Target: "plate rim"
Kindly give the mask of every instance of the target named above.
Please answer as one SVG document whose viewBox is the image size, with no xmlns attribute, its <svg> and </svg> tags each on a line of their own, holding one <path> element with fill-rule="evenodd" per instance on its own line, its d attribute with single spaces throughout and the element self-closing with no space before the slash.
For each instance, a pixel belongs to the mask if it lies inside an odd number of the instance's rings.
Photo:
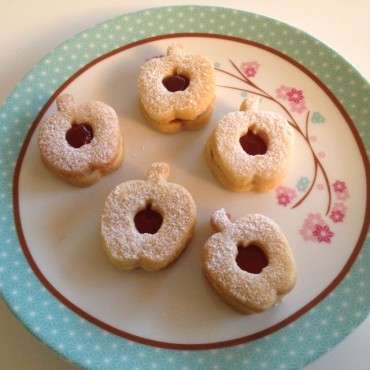
<svg viewBox="0 0 370 370">
<path fill-rule="evenodd" d="M 139 16 L 148 11 L 162 11 L 169 8 L 180 8 L 185 9 L 194 8 L 202 9 L 207 12 L 211 9 L 216 9 L 220 11 L 226 11 L 253 17 L 256 14 L 240 10 L 235 10 L 231 8 L 220 7 L 177 5 L 179 6 L 170 6 L 151 8 L 123 14 L 106 21 L 102 22 L 79 33 L 75 36 L 66 40 L 49 53 L 34 66 L 17 85 L 17 86 L 6 100 L 1 109 L 4 109 L 10 102 L 10 97 L 12 97 L 20 86 L 24 83 L 27 78 L 42 62 L 61 48 L 71 40 L 80 36 L 85 32 L 89 30 L 91 31 L 107 23 L 116 21 L 118 19 L 124 16 Z M 46 341 L 28 325 L 28 322 L 23 320 L 19 312 L 16 312 L 10 304 L 11 300 L 8 300 L 2 287 L 1 292 L 4 300 L 22 323 L 34 335 L 49 346 L 68 360 L 71 360 L 71 357 L 67 357 L 66 353 L 55 346 Z M 309 38 L 313 41 L 316 41 L 337 56 L 342 62 L 351 67 L 366 84 L 369 84 L 365 77 L 348 61 L 326 44 L 318 40 L 304 31 L 299 30 L 304 36 Z M 286 23 L 279 21 L 278 22 L 291 30 L 291 31 L 299 29 Z M 370 310 L 370 306 L 369 305 L 366 316 L 362 317 L 355 323 L 354 327 L 355 327 L 366 318 Z M 260 18 L 269 21 L 276 22 L 276 19 L 260 15 L 256 15 Z M 305 363 L 311 361 L 319 356 L 324 350 L 322 351 L 310 359 L 306 359 Z M 346 333 L 335 341 L 334 345 L 340 341 L 350 333 Z M 362 140 L 360 140 L 364 147 L 368 144 Z M 73 361 L 77 364 L 81 365 L 80 361 Z M 331 348 L 333 345 L 329 345 L 326 349 Z M 366 240 L 364 244 L 368 245 L 369 244 Z M 356 132 L 358 128 L 355 123 Z M 368 171 L 370 166 L 366 166 Z M 366 156 L 368 165 L 368 159 Z"/>
<path fill-rule="evenodd" d="M 370 182 L 370 169 L 366 165 L 367 157 L 365 147 L 361 140 L 355 124 L 343 106 L 336 97 L 320 79 L 304 66 L 293 59 L 277 50 L 257 42 L 233 36 L 204 33 L 184 33 L 164 34 L 141 39 L 110 51 L 94 59 L 72 74 L 50 97 L 31 124 L 18 156 L 13 177 L 13 198 L 14 220 L 19 241 L 26 258 L 34 273 L 51 294 L 75 313 L 91 323 L 109 332 L 125 339 L 132 340 L 139 343 L 167 349 L 186 350 L 206 350 L 224 348 L 254 341 L 281 329 L 297 320 L 327 297 L 342 281 L 355 262 L 364 245 L 368 227 L 370 223 L 370 207 L 366 206 L 362 227 L 357 241 L 350 255 L 338 273 L 323 290 L 296 311 L 284 319 L 266 328 L 244 336 L 222 341 L 201 343 L 180 343 L 151 339 L 120 329 L 92 315 L 70 300 L 56 288 L 42 272 L 32 255 L 23 232 L 19 198 L 19 178 L 25 156 L 31 140 L 45 113 L 54 102 L 57 96 L 82 74 L 102 61 L 138 46 L 150 43 L 154 41 L 186 37 L 220 39 L 226 41 L 230 41 L 252 46 L 267 51 L 289 63 L 297 68 L 319 86 L 339 111 L 348 126 L 355 141 L 365 168 L 366 181 L 368 190 Z"/>
</svg>

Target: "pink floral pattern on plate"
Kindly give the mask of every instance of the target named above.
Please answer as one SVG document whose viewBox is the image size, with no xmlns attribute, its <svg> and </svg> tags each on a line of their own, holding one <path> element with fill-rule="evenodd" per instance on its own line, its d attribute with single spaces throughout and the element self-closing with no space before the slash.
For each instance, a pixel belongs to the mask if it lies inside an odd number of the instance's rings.
<svg viewBox="0 0 370 370">
<path fill-rule="evenodd" d="M 295 88 L 296 87 L 290 87 L 283 85 L 281 85 L 276 91 L 276 95 L 279 99 L 283 100 L 287 100 L 290 106 L 292 112 L 302 113 L 307 110 L 303 90 Z"/>
<path fill-rule="evenodd" d="M 347 189 L 347 187 L 344 181 L 342 181 L 338 180 L 334 182 L 333 187 L 334 191 L 337 193 L 342 193 L 346 191 Z"/>
<path fill-rule="evenodd" d="M 339 222 L 343 222 L 344 218 L 344 213 L 342 211 L 338 210 L 332 210 L 329 217 L 331 218 L 333 222 L 337 223 Z"/>
<path fill-rule="evenodd" d="M 329 244 L 334 235 L 334 233 L 330 228 L 323 217 L 320 213 L 310 213 L 304 221 L 302 228 L 299 231 L 304 240 L 316 242 L 321 243 L 325 243 Z M 344 222 L 347 210 L 347 205 L 343 201 L 334 203 L 329 214 L 328 218 L 335 224 Z M 345 182 L 341 180 L 337 180 L 332 184 L 335 194 L 338 199 L 344 200 L 349 197 L 349 193 L 348 188 Z"/>
<path fill-rule="evenodd" d="M 325 243 L 329 244 L 334 235 L 334 233 L 330 228 L 323 217 L 320 213 L 310 213 L 304 221 L 302 228 L 299 231 L 304 240 L 316 242 L 321 243 Z M 329 214 L 328 218 L 335 224 L 344 222 L 347 210 L 347 205 L 343 201 L 334 203 Z M 341 180 L 337 180 L 332 184 L 336 197 L 341 200 L 346 200 L 349 196 L 349 192 L 347 186 L 345 182 Z"/>
<path fill-rule="evenodd" d="M 279 205 L 286 206 L 292 202 L 296 197 L 297 195 L 297 191 L 296 193 L 295 189 L 283 186 L 279 186 L 276 190 L 276 192 L 278 203 Z"/>
<path fill-rule="evenodd" d="M 255 77 L 255 76 L 257 73 L 260 66 L 260 64 L 259 63 L 255 61 L 250 61 L 252 62 L 246 62 L 242 63 L 241 67 L 244 74 L 248 77 Z"/>
<path fill-rule="evenodd" d="M 302 227 L 299 231 L 304 240 L 309 241 L 313 241 L 321 243 L 330 243 L 334 233 L 325 222 L 322 216 L 318 213 L 310 213 L 304 221 L 304 223 Z"/>
<path fill-rule="evenodd" d="M 316 238 L 318 242 L 322 242 L 329 243 L 331 242 L 331 238 L 335 235 L 334 234 L 330 229 L 328 225 L 316 225 L 313 231 L 313 234 L 315 238 Z"/>
<path fill-rule="evenodd" d="M 283 111 L 289 123 L 306 143 L 312 155 L 314 170 L 312 179 L 306 176 L 301 176 L 295 183 L 300 195 L 294 188 L 287 186 L 279 186 L 276 190 L 276 200 L 279 205 L 293 209 L 303 204 L 314 189 L 322 191 L 326 188 L 326 208 L 324 214 L 310 212 L 303 222 L 303 225 L 299 231 L 304 240 L 329 244 L 335 234 L 331 227 L 344 222 L 347 210 L 345 202 L 350 196 L 347 184 L 342 180 L 336 180 L 333 184 L 323 162 L 327 154 L 323 151 L 316 152 L 312 142 L 318 142 L 318 134 L 310 135 L 310 123 L 324 123 L 327 119 L 318 111 L 311 112 L 307 107 L 305 95 L 302 89 L 281 84 L 275 91 L 275 95 L 259 85 L 256 76 L 261 65 L 256 61 L 247 61 L 237 65 L 232 59 L 228 60 L 234 70 L 230 71 L 217 66 L 215 69 L 238 82 L 242 81 L 245 87 L 225 85 L 218 86 L 242 92 L 242 97 L 250 94 L 259 96 L 275 104 L 277 108 Z M 306 112 L 304 120 L 300 123 L 298 119 L 291 113 L 301 113 Z"/>
<path fill-rule="evenodd" d="M 349 197 L 349 192 L 346 184 L 344 181 L 336 180 L 333 184 L 333 189 L 335 193 L 337 199 L 343 201 L 347 200 Z"/>
<path fill-rule="evenodd" d="M 335 223 L 339 223 L 343 222 L 346 214 L 347 208 L 345 204 L 341 202 L 337 203 L 335 203 L 329 217 Z"/>
</svg>

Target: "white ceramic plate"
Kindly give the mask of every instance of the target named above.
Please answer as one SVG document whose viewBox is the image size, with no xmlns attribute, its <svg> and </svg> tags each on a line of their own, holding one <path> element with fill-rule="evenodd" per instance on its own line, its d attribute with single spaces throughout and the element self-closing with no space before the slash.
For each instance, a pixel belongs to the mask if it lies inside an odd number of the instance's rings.
<svg viewBox="0 0 370 370">
<path fill-rule="evenodd" d="M 199 8 L 196 15 L 216 13 L 218 22 L 239 22 L 240 26 L 253 22 L 262 29 L 269 27 L 266 38 L 256 41 L 252 34 L 246 35 L 180 34 L 171 34 L 147 38 L 117 49 L 107 44 L 105 52 L 100 51 L 103 40 L 129 40 L 130 31 L 138 35 L 167 14 L 165 9 L 118 18 L 79 36 L 55 51 L 28 78 L 5 108 L 17 114 L 16 95 L 34 93 L 60 74 L 72 75 L 52 95 L 33 123 L 17 160 L 13 189 L 16 225 L 20 243 L 33 270 L 46 288 L 65 305 L 92 324 L 80 321 L 89 327 L 95 325 L 118 336 L 106 336 L 92 345 L 102 349 L 110 365 L 112 355 L 108 356 L 104 341 L 112 339 L 112 346 L 136 342 L 158 347 L 182 350 L 205 349 L 205 361 L 211 361 L 211 349 L 240 345 L 227 350 L 219 362 L 226 361 L 226 356 L 253 347 L 242 344 L 261 338 L 276 338 L 285 326 L 300 321 L 340 283 L 360 252 L 368 226 L 366 155 L 352 118 L 335 94 L 321 78 L 323 66 L 307 68 L 321 54 L 326 57 L 328 49 L 300 32 L 270 20 L 242 13 L 213 8 Z M 198 208 L 198 220 L 194 238 L 181 258 L 170 268 L 157 273 L 117 271 L 108 261 L 101 248 L 100 217 L 105 198 L 112 188 L 124 180 L 143 178 L 152 161 L 165 161 L 171 165 L 170 181 L 183 185 L 192 193 Z M 298 278 L 296 287 L 279 306 L 258 315 L 242 316 L 223 303 L 212 290 L 202 275 L 200 258 L 201 248 L 211 233 L 209 218 L 213 211 L 223 207 L 235 218 L 250 213 L 262 213 L 275 220 L 288 237 L 297 262 Z M 237 110 L 246 94 L 262 94 L 261 109 L 278 112 L 286 116 L 295 128 L 295 155 L 288 176 L 276 190 L 263 194 L 230 192 L 223 189 L 207 168 L 203 154 L 205 143 L 216 123 L 226 113 Z M 83 189 L 71 187 L 49 173 L 41 163 L 37 145 L 38 123 L 55 111 L 55 96 L 66 92 L 73 94 L 76 101 L 101 100 L 115 108 L 119 116 L 124 134 L 126 157 L 122 167 L 93 186 Z M 180 41 L 189 52 L 205 54 L 215 62 L 218 87 L 214 115 L 204 130 L 165 135 L 150 129 L 139 112 L 136 82 L 139 67 L 149 58 L 165 53 L 167 45 Z M 268 35 L 279 28 L 294 40 L 307 40 L 287 55 L 273 47 Z M 69 333 L 59 350 L 78 363 L 98 368 L 99 354 L 90 355 L 88 348 L 82 350 L 90 363 L 65 351 L 76 338 Z M 50 330 L 63 331 L 63 317 L 49 312 L 45 317 L 51 326 L 40 330 L 48 338 Z M 47 300 L 30 298 L 35 318 L 50 305 Z M 73 73 L 75 61 L 90 57 L 104 54 Z M 295 50 L 310 48 L 315 48 L 300 63 L 294 58 Z M 361 305 L 367 298 L 360 278 L 357 297 L 362 297 Z M 313 353 L 300 356 L 302 364 L 321 350 L 313 349 Z M 340 59 L 331 69 L 343 71 L 344 61 Z M 84 329 L 87 340 L 95 337 L 94 329 Z M 347 82 L 357 91 L 358 79 L 357 75 Z M 193 359 L 173 357 L 180 364 L 190 364 Z M 68 313 L 64 324 L 68 324 L 76 314 Z M 80 327 L 76 324 L 67 330 L 77 333 Z M 143 348 L 150 352 L 153 348 L 135 344 L 133 348 Z M 136 354 L 127 355 L 131 363 L 135 363 Z M 24 130 L 30 121 L 26 116 L 22 122 Z M 243 351 L 238 360 L 241 365 L 247 352 Z M 59 346 L 50 339 L 44 339 L 54 347 Z M 180 12 L 195 12 L 186 6 Z M 329 304 L 327 309 L 329 313 L 336 308 Z M 198 352 L 191 352 L 195 362 Z M 133 31 L 130 22 L 138 26 Z M 216 32 L 208 25 L 208 32 Z M 34 323 L 28 323 L 36 332 Z M 296 351 L 303 346 L 295 344 Z M 326 320 L 322 315 L 316 320 Z"/>
</svg>

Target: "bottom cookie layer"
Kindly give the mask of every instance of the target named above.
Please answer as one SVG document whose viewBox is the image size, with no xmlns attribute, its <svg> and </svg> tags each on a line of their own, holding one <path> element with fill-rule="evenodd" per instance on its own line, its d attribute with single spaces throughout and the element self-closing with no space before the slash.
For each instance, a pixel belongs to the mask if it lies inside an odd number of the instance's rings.
<svg viewBox="0 0 370 370">
<path fill-rule="evenodd" d="M 211 137 L 208 142 L 206 146 L 205 154 L 208 165 L 214 175 L 225 188 L 234 192 L 246 192 L 251 191 L 264 192 L 269 191 L 276 187 L 281 181 L 285 174 L 283 174 L 278 178 L 271 180 L 267 181 L 257 181 L 253 178 L 249 181 L 245 180 L 244 182 L 232 181 L 231 177 L 225 174 L 218 164 L 219 162 L 216 154 L 212 148 L 213 147 L 212 142 L 213 138 Z"/>
<path fill-rule="evenodd" d="M 141 268 L 147 271 L 152 272 L 158 271 L 169 267 L 174 264 L 190 243 L 192 239 L 195 227 L 195 223 L 187 237 L 182 248 L 178 249 L 176 254 L 172 256 L 165 261 L 160 263 L 156 263 L 150 262 L 143 260 L 135 261 L 135 262 L 128 260 L 123 259 L 119 260 L 111 255 L 110 250 L 106 244 L 103 238 L 103 248 L 109 259 L 112 264 L 117 268 L 121 270 L 129 271 L 134 269 Z"/>
<path fill-rule="evenodd" d="M 86 187 L 91 185 L 97 182 L 100 178 L 109 173 L 114 171 L 120 167 L 124 158 L 124 154 L 123 141 L 121 137 L 119 149 L 116 155 L 112 161 L 103 167 L 93 169 L 86 173 L 70 173 L 58 171 L 52 166 L 41 156 L 43 162 L 48 169 L 56 175 L 61 178 L 65 181 L 73 185 L 81 187 Z"/>
<path fill-rule="evenodd" d="M 198 130 L 205 126 L 208 122 L 210 118 L 213 111 L 213 101 L 209 106 L 204 112 L 199 115 L 193 120 L 176 120 L 169 122 L 159 122 L 152 119 L 148 114 L 144 107 L 140 101 L 140 107 L 143 114 L 146 120 L 156 129 L 164 133 L 176 133 L 180 131 L 187 130 L 191 131 L 192 130 Z"/>
</svg>

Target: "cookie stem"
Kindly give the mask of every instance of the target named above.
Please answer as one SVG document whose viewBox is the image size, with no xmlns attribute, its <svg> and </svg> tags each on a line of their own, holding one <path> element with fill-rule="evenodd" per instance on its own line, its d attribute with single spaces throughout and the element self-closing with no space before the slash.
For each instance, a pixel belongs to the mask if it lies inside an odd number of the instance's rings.
<svg viewBox="0 0 370 370">
<path fill-rule="evenodd" d="M 247 96 L 243 101 L 240 106 L 240 110 L 243 111 L 257 111 L 259 106 L 260 100 L 261 99 L 257 96 L 251 94 L 247 94 Z"/>
<path fill-rule="evenodd" d="M 177 43 L 174 43 L 168 47 L 167 51 L 167 55 L 176 55 L 183 54 L 184 50 L 182 45 Z"/>
<path fill-rule="evenodd" d="M 223 208 L 214 212 L 211 218 L 211 224 L 213 228 L 217 231 L 222 231 L 228 228 L 232 223 L 229 216 L 224 208 Z"/>
<path fill-rule="evenodd" d="M 168 164 L 164 162 L 153 162 L 151 166 L 148 171 L 148 180 L 157 182 L 161 180 L 165 180 L 169 177 L 170 168 Z"/>
<path fill-rule="evenodd" d="M 75 105 L 74 99 L 72 95 L 68 94 L 63 94 L 59 96 L 58 96 L 56 100 L 56 103 L 58 110 L 64 113 L 71 115 L 74 113 Z"/>
</svg>

